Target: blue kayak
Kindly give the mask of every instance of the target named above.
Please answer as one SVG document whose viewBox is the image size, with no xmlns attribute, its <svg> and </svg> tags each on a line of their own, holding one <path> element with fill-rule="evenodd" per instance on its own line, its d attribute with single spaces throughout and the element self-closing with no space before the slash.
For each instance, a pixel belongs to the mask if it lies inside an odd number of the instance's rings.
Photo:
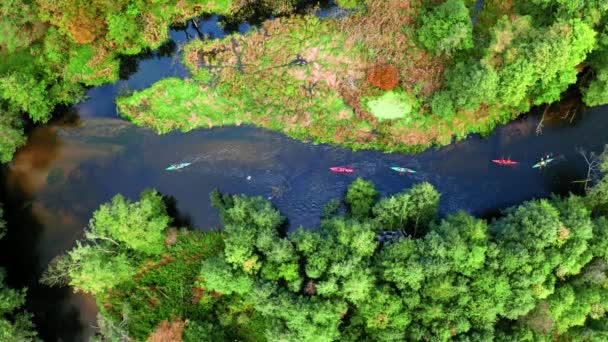
<svg viewBox="0 0 608 342">
<path fill-rule="evenodd" d="M 392 170 L 401 173 L 416 173 L 416 171 L 408 168 L 402 167 L 394 166 L 389 168 Z"/>
<path fill-rule="evenodd" d="M 187 163 L 183 163 L 173 164 L 166 168 L 165 170 L 170 171 L 174 170 L 178 170 L 188 166 L 192 164 L 189 162 L 185 162 Z"/>
</svg>

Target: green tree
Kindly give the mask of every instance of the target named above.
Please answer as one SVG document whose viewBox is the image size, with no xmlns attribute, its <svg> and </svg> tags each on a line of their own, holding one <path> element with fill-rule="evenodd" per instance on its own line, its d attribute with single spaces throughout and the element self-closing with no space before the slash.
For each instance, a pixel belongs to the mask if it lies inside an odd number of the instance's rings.
<svg viewBox="0 0 608 342">
<path fill-rule="evenodd" d="M 223 330 L 218 327 L 210 322 L 190 320 L 187 324 L 187 326 L 183 334 L 183 341 L 186 342 L 213 341 L 223 341 L 227 340 L 227 337 Z"/>
<path fill-rule="evenodd" d="M 562 335 L 575 326 L 583 327 L 587 320 L 597 320 L 604 317 L 607 309 L 608 291 L 605 286 L 607 278 L 607 265 L 603 259 L 597 259 L 585 266 L 581 273 L 569 279 L 557 287 L 554 293 L 544 300 L 540 301 L 532 311 L 518 320 L 518 324 L 525 325 L 537 333 Z"/>
<path fill-rule="evenodd" d="M 591 106 L 595 106 L 602 105 L 608 103 L 608 69 L 606 70 L 601 70 L 597 73 L 595 78 L 584 91 L 583 96 L 583 100 L 586 105 Z"/>
<path fill-rule="evenodd" d="M 552 274 L 553 270 L 558 264 L 559 258 L 553 246 L 557 244 L 561 225 L 558 211 L 546 200 L 528 202 L 521 206 L 510 209 L 506 212 L 506 216 L 497 221 L 492 228 L 498 242 L 499 253 L 497 257 L 500 262 L 497 266 L 498 273 L 507 275 L 510 279 L 511 295 L 506 304 L 504 315 L 510 319 L 525 314 L 533 308 L 537 300 L 544 298 L 553 291 L 555 278 Z"/>
<path fill-rule="evenodd" d="M 40 37 L 41 27 L 35 27 L 40 26 L 33 7 L 28 1 L 18 0 L 5 0 L 0 5 L 0 12 L 2 15 L 0 18 L 0 32 L 3 32 L 0 36 L 0 46 L 4 47 L 10 54 L 21 48 L 27 47 L 34 41 Z"/>
<path fill-rule="evenodd" d="M 445 86 L 445 90 L 434 94 L 431 103 L 433 113 L 446 117 L 454 116 L 454 109 L 460 109 L 473 110 L 479 108 L 482 103 L 490 103 L 497 95 L 499 78 L 497 72 L 492 68 L 486 65 L 473 60 L 470 60 L 465 63 L 460 62 L 444 74 L 446 81 Z"/>
<path fill-rule="evenodd" d="M 6 111 L 2 111 L 0 114 L 0 162 L 7 162 L 11 160 L 16 150 L 25 144 L 26 139 L 23 133 L 22 125 L 18 116 Z"/>
<path fill-rule="evenodd" d="M 25 312 L 18 311 L 25 303 L 26 290 L 16 290 L 7 287 L 5 283 L 6 272 L 0 268 L 0 338 L 4 341 L 39 341 L 37 334 L 31 321 L 31 315 Z"/>
<path fill-rule="evenodd" d="M 202 267 L 200 273 L 201 284 L 203 288 L 216 291 L 217 292 L 225 295 L 229 295 L 235 293 L 242 295 L 249 293 L 253 286 L 253 281 L 243 272 L 238 270 L 234 270 L 233 267 L 226 262 L 223 257 L 215 257 L 207 260 Z"/>
<path fill-rule="evenodd" d="M 379 222 L 383 230 L 398 230 L 403 229 L 412 234 L 424 233 L 437 216 L 438 206 L 440 195 L 431 184 L 425 182 L 414 185 L 412 188 L 400 194 L 394 195 L 382 200 L 374 206 L 373 211 L 375 217 Z"/>
<path fill-rule="evenodd" d="M 378 193 L 376 190 L 374 185 L 370 181 L 366 181 L 361 178 L 357 178 L 348 188 L 345 198 L 345 202 L 349 207 L 351 215 L 357 219 L 363 219 L 369 216 L 373 205 L 378 197 Z"/>
<path fill-rule="evenodd" d="M 604 28 L 598 36 L 596 48 L 588 59 L 591 69 L 595 75 L 587 87 L 583 91 L 583 100 L 587 106 L 595 106 L 608 103 L 608 25 L 604 24 Z"/>
<path fill-rule="evenodd" d="M 86 292 L 95 295 L 115 286 L 133 277 L 137 271 L 130 258 L 127 254 L 113 251 L 105 250 L 101 245 L 92 245 L 84 246 L 79 243 L 75 248 L 68 252 L 67 260 L 56 261 L 65 269 L 55 268 L 55 272 L 64 272 L 65 276 L 69 277 L 69 285 L 80 291 Z M 43 282 L 53 285 L 48 275 L 43 278 Z"/>
<path fill-rule="evenodd" d="M 165 230 L 168 226 L 170 220 L 161 196 L 155 190 L 146 190 L 142 193 L 139 202 L 132 203 L 120 195 L 116 195 L 109 204 L 102 205 L 94 214 L 89 224 L 90 230 L 88 234 L 89 239 L 102 239 L 122 243 L 130 249 L 146 254 L 160 254 L 164 248 Z"/>
<path fill-rule="evenodd" d="M 15 112 L 27 112 L 34 122 L 46 122 L 49 118 L 50 112 L 54 104 L 45 98 L 47 86 L 46 81 L 38 80 L 33 74 L 15 72 L 11 74 L 5 75 L 0 78 L 0 96 L 8 102 L 10 111 Z"/>
<path fill-rule="evenodd" d="M 137 272 L 136 262 L 144 256 L 160 254 L 164 249 L 165 230 L 170 220 L 167 214 L 162 198 L 156 191 L 146 190 L 142 192 L 139 202 L 133 203 L 116 194 L 110 203 L 101 205 L 94 213 L 85 234 L 85 243 L 77 242 L 76 246 L 66 254 L 55 259 L 43 275 L 41 281 L 48 285 L 62 285 L 69 284 L 78 290 L 94 294 L 98 294 L 132 278 Z"/>
<path fill-rule="evenodd" d="M 421 16 L 419 29 L 417 31 L 419 41 L 426 49 L 437 54 L 444 53 L 450 53 L 454 51 L 471 48 L 473 46 L 472 33 L 472 25 L 468 10 L 462 0 L 448 0 L 439 5 L 429 12 Z"/>
</svg>

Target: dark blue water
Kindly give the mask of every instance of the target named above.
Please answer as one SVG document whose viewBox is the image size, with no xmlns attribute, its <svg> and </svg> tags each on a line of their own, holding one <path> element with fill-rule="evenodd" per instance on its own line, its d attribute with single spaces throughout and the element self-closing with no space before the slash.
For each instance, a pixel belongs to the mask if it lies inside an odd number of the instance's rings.
<svg viewBox="0 0 608 342">
<path fill-rule="evenodd" d="M 186 30 L 171 32 L 175 45 L 167 46 L 165 52 L 150 53 L 129 69 L 128 78 L 116 84 L 90 89 L 88 100 L 70 109 L 64 118 L 33 132 L 27 145 L 17 153 L 14 162 L 3 170 L 5 182 L 0 198 L 6 205 L 11 229 L 3 244 L 2 264 L 7 265 L 10 274 L 22 274 L 22 283 L 31 286 L 27 306 L 36 316 L 35 321 L 48 336 L 62 337 L 64 341 L 83 340 L 92 330 L 91 325 L 95 318 L 95 306 L 89 297 L 72 295 L 69 289 L 50 289 L 36 284 L 37 279 L 50 260 L 72 246 L 91 216 L 92 211 L 119 192 L 135 200 L 144 188 L 153 188 L 175 199 L 177 208 L 184 221 L 199 229 L 219 227 L 217 213 L 211 208 L 208 194 L 213 189 L 268 198 L 289 220 L 292 227 L 301 225 L 312 229 L 318 222 L 321 209 L 329 199 L 341 196 L 356 176 L 372 180 L 383 194 L 388 195 L 407 189 L 416 182 L 428 181 L 442 193 L 440 205 L 442 215 L 461 210 L 484 215 L 525 200 L 580 189 L 574 182 L 586 174 L 586 165 L 576 151 L 577 147 L 598 152 L 605 143 L 608 126 L 608 107 L 594 108 L 579 114 L 573 123 L 559 119 L 546 122 L 542 136 L 534 133 L 540 116 L 532 114 L 498 129 L 486 139 L 475 136 L 438 150 L 430 150 L 414 156 L 367 151 L 356 152 L 331 146 L 303 143 L 277 133 L 249 127 L 203 129 L 190 132 L 158 135 L 147 129 L 135 127 L 117 116 L 113 99 L 121 92 L 146 88 L 156 81 L 168 76 L 189 77 L 179 58 L 179 45 L 195 37 L 218 38 L 225 34 L 214 17 L 199 23 L 198 32 L 190 24 Z M 558 160 L 545 170 L 531 169 L 532 165 L 550 151 Z M 522 163 L 514 167 L 503 167 L 492 164 L 489 160 L 507 156 Z M 347 164 L 356 170 L 353 175 L 332 174 L 328 167 Z M 164 171 L 170 163 L 197 160 L 194 164 L 178 172 Z M 401 175 L 390 170 L 389 166 L 405 166 L 419 171 L 413 175 Z"/>
</svg>

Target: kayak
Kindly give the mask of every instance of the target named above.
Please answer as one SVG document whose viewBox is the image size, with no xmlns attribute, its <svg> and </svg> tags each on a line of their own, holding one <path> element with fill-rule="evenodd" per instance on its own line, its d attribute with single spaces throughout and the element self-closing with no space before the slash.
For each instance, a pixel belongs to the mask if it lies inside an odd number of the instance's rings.
<svg viewBox="0 0 608 342">
<path fill-rule="evenodd" d="M 550 163 L 550 162 L 554 160 L 554 158 L 550 158 L 543 161 L 537 162 L 539 163 L 534 164 L 532 168 L 541 168 L 545 166 Z"/>
<path fill-rule="evenodd" d="M 174 170 L 178 170 L 188 166 L 192 164 L 189 162 L 185 162 L 187 163 L 183 163 L 173 164 L 166 168 L 165 170 L 170 171 Z"/>
<path fill-rule="evenodd" d="M 347 167 L 338 166 L 334 167 L 330 167 L 329 170 L 336 173 L 353 173 L 354 171 L 354 169 Z"/>
<path fill-rule="evenodd" d="M 416 171 L 408 168 L 402 167 L 400 167 L 394 166 L 389 168 L 392 170 L 401 173 L 416 173 Z"/>
<path fill-rule="evenodd" d="M 490 160 L 493 162 L 500 165 L 515 165 L 519 164 L 519 162 L 508 159 L 498 159 L 494 160 Z"/>
</svg>

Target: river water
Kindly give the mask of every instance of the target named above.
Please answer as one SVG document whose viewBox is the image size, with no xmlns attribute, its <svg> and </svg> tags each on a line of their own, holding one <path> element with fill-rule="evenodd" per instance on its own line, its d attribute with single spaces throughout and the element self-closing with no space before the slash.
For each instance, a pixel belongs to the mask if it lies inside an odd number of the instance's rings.
<svg viewBox="0 0 608 342">
<path fill-rule="evenodd" d="M 268 198 L 289 220 L 291 227 L 303 226 L 310 229 L 318 223 L 320 210 L 329 199 L 343 195 L 348 184 L 358 176 L 374 181 L 379 191 L 386 195 L 401 191 L 420 181 L 430 181 L 442 194 L 440 206 L 442 215 L 461 210 L 490 217 L 499 209 L 529 199 L 580 190 L 580 185 L 572 182 L 584 177 L 587 167 L 576 148 L 599 152 L 607 141 L 608 107 L 593 108 L 577 114 L 573 121 L 555 116 L 547 120 L 541 136 L 534 133 L 541 115 L 532 113 L 496 130 L 487 138 L 472 136 L 465 140 L 437 150 L 430 150 L 413 156 L 366 151 L 355 152 L 337 147 L 304 143 L 273 132 L 247 127 L 201 129 L 186 133 L 157 135 L 148 129 L 135 127 L 117 116 L 113 99 L 125 89 L 142 89 L 167 76 L 187 77 L 188 73 L 177 58 L 179 45 L 199 34 L 191 28 L 172 32 L 173 42 L 159 51 L 126 62 L 125 79 L 116 84 L 90 89 L 88 100 L 67 110 L 50 124 L 33 130 L 26 146 L 18 151 L 13 162 L 2 168 L 0 200 L 4 203 L 10 233 L 0 243 L 0 264 L 7 268 L 10 286 L 29 286 L 27 307 L 35 316 L 35 321 L 45 341 L 82 341 L 92 333 L 96 310 L 92 297 L 72 293 L 70 288 L 51 289 L 38 284 L 37 279 L 50 260 L 73 246 L 96 208 L 118 193 L 135 200 L 144 188 L 154 188 L 163 194 L 174 198 L 181 222 L 199 229 L 218 228 L 218 214 L 211 208 L 208 193 L 214 189 Z M 212 38 L 225 34 L 213 17 L 199 24 L 200 32 Z M 553 153 L 558 161 L 541 171 L 530 167 L 547 153 Z M 332 174 L 328 167 L 347 164 L 357 171 L 352 175 Z M 171 163 L 192 160 L 197 162 L 182 170 L 170 172 L 163 170 Z M 514 167 L 499 167 L 489 160 L 509 157 L 522 163 Z M 401 175 L 390 170 L 389 166 L 406 166 L 418 171 L 415 175 Z M 238 28 L 246 31 L 247 24 Z"/>
</svg>

